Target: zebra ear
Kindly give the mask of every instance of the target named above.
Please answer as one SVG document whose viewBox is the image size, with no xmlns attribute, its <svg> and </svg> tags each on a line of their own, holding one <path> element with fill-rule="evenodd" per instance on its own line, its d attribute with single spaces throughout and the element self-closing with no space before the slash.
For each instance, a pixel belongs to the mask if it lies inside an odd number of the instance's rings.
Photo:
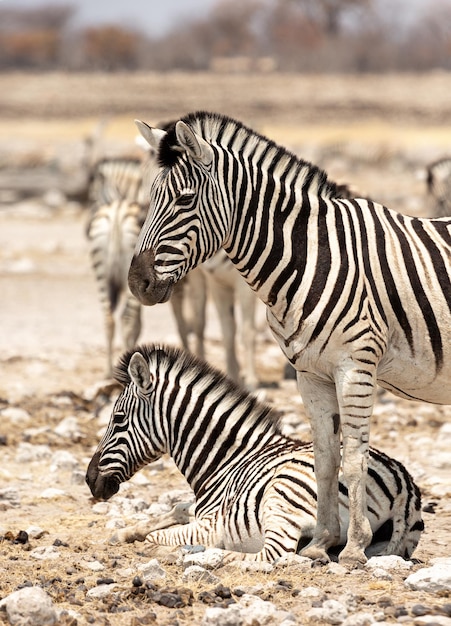
<svg viewBox="0 0 451 626">
<path fill-rule="evenodd" d="M 149 391 L 151 386 L 152 378 L 149 366 L 146 360 L 140 352 L 135 352 L 132 356 L 129 363 L 128 370 L 131 379 L 140 390 L 145 391 Z"/>
<path fill-rule="evenodd" d="M 178 121 L 175 128 L 177 139 L 179 143 L 194 159 L 198 160 L 207 165 L 213 160 L 213 152 L 211 146 L 201 137 L 195 133 L 187 124 L 182 121 Z"/>
<path fill-rule="evenodd" d="M 139 131 L 142 136 L 153 150 L 157 153 L 159 148 L 160 143 L 163 138 L 167 133 L 161 129 L 153 128 L 144 122 L 139 120 L 135 120 L 135 124 Z"/>
</svg>

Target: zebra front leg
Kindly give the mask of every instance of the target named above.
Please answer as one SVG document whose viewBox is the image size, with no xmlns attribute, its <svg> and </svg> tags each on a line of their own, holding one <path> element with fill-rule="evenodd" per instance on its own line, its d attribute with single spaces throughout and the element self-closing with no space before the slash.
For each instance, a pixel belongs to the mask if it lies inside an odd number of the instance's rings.
<svg viewBox="0 0 451 626">
<path fill-rule="evenodd" d="M 346 545 L 339 557 L 339 562 L 350 567 L 359 567 L 367 561 L 364 550 L 370 545 L 372 538 L 372 532 L 367 513 L 366 489 L 369 448 L 370 421 L 373 409 L 375 390 L 375 377 L 367 364 L 366 367 L 343 369 L 337 374 L 336 387 L 340 410 L 343 445 L 343 475 L 348 490 L 349 506 L 349 525 Z"/>
<path fill-rule="evenodd" d="M 340 463 L 340 418 L 335 388 L 332 383 L 328 383 L 313 375 L 297 372 L 298 388 L 302 396 L 305 409 L 311 424 L 313 441 L 315 474 L 317 485 L 317 514 L 316 527 L 311 541 L 302 552 L 302 555 L 314 559 L 329 560 L 327 549 L 338 544 L 340 537 L 340 527 L 338 505 L 338 478 Z"/>
<path fill-rule="evenodd" d="M 107 360 L 106 375 L 105 373 L 107 379 L 112 378 L 113 364 L 113 346 L 115 327 L 115 322 L 113 313 L 108 307 L 105 311 L 105 324 L 107 355 Z"/>
<path fill-rule="evenodd" d="M 123 340 L 127 350 L 131 350 L 136 344 L 140 335 L 142 326 L 141 321 L 141 305 L 134 297 L 131 293 L 128 292 L 123 310 L 121 314 L 121 323 Z"/>
<path fill-rule="evenodd" d="M 241 338 L 244 349 L 244 361 L 243 376 L 245 387 L 250 391 L 255 391 L 258 387 L 258 379 L 255 366 L 256 334 L 255 313 L 257 300 L 255 294 L 241 277 L 237 275 L 237 282 L 236 291 L 239 299 L 241 312 Z"/>
<path fill-rule="evenodd" d="M 193 520 L 194 514 L 195 502 L 182 502 L 176 504 L 170 511 L 159 516 L 155 519 L 141 521 L 133 525 L 122 529 L 118 529 L 110 539 L 110 543 L 114 544 L 119 543 L 131 543 L 135 541 L 144 541 L 151 532 L 166 528 L 175 525 L 182 524 L 186 524 Z"/>
<path fill-rule="evenodd" d="M 170 547 L 174 548 L 186 545 L 203 545 L 207 547 L 212 547 L 218 545 L 217 530 L 217 515 L 215 513 L 211 515 L 180 526 L 158 530 L 149 533 L 145 539 L 147 551 L 153 556 L 164 556 L 168 553 L 166 548 Z"/>
<path fill-rule="evenodd" d="M 220 323 L 226 359 L 226 369 L 228 376 L 236 382 L 240 382 L 240 368 L 236 353 L 235 339 L 236 335 L 236 326 L 234 306 L 234 295 L 233 288 L 227 285 L 223 284 L 213 275 L 207 274 L 207 281 L 218 315 Z"/>
</svg>

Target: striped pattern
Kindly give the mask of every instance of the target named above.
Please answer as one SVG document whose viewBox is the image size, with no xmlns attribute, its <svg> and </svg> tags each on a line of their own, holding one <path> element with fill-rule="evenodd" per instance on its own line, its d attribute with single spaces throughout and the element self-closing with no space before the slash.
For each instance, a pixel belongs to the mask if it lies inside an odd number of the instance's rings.
<svg viewBox="0 0 451 626">
<path fill-rule="evenodd" d="M 151 532 L 146 540 L 154 546 L 196 544 L 223 548 L 225 561 L 241 559 L 270 562 L 285 554 L 294 553 L 312 537 L 316 516 L 316 485 L 313 467 L 313 446 L 309 443 L 301 443 L 283 435 L 269 406 L 260 403 L 206 363 L 175 349 L 156 346 L 142 346 L 124 355 L 116 372 L 117 381 L 126 386 L 115 403 L 109 424 L 88 469 L 87 481 L 95 498 L 108 498 L 140 468 L 168 453 L 193 489 L 196 501 L 194 522 L 179 527 Z M 419 490 L 402 464 L 376 450 L 370 449 L 367 487 L 368 513 L 372 531 L 385 530 L 391 537 L 385 542 L 382 552 L 409 557 L 417 545 L 423 527 Z M 348 522 L 348 490 L 340 477 L 339 496 L 341 531 L 340 542 L 344 544 Z"/>
<path fill-rule="evenodd" d="M 303 553 L 313 558 L 326 558 L 326 550 L 340 539 L 337 474 L 341 463 L 340 436 L 343 442 L 343 471 L 349 489 L 351 522 L 341 562 L 354 567 L 366 561 L 364 550 L 371 537 L 365 496 L 371 418 L 377 383 L 403 397 L 445 404 L 451 402 L 451 284 L 450 280 L 451 220 L 416 219 L 404 216 L 366 199 L 341 199 L 324 172 L 241 124 L 222 115 L 195 112 L 177 123 L 174 130 L 166 134 L 139 123 L 142 134 L 158 151 L 161 170 L 151 196 L 151 210 L 139 238 L 129 274 L 130 289 L 146 305 L 169 299 L 174 283 L 223 247 L 243 277 L 266 305 L 269 324 L 281 348 L 296 369 L 299 389 L 312 425 L 318 495 L 318 516 L 314 539 Z"/>
<path fill-rule="evenodd" d="M 132 158 L 106 158 L 99 161 L 94 167 L 89 192 L 91 208 L 86 230 L 92 266 L 96 279 L 100 301 L 104 314 L 107 350 L 106 367 L 106 377 L 112 377 L 113 346 L 116 322 L 115 318 L 119 316 L 123 342 L 127 349 L 131 349 L 137 342 L 141 329 L 141 304 L 131 295 L 127 282 L 127 274 L 136 241 L 146 214 L 151 181 L 146 186 L 142 180 L 148 170 L 156 174 L 156 169 L 150 160 L 143 160 Z"/>
<path fill-rule="evenodd" d="M 135 244 L 144 218 L 141 206 L 135 202 L 124 200 L 114 200 L 107 204 L 99 205 L 91 215 L 87 229 L 87 235 L 92 267 L 96 278 L 100 301 L 104 314 L 107 348 L 106 377 L 112 377 L 113 344 L 115 331 L 115 312 L 119 315 L 123 341 L 126 348 L 131 349 L 137 342 L 141 329 L 141 305 L 128 289 L 127 275 Z"/>
</svg>

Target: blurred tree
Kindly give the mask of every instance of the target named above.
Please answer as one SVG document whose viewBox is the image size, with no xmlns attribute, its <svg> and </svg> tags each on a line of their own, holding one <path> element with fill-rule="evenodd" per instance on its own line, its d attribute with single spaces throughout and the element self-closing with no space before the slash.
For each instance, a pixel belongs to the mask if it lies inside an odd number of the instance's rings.
<svg viewBox="0 0 451 626">
<path fill-rule="evenodd" d="M 5 67 L 12 66 L 26 68 L 52 69 L 59 66 L 60 61 L 60 54 L 64 36 L 64 32 L 74 12 L 73 7 L 69 5 L 57 6 L 46 5 L 35 9 L 0 9 L 0 66 Z"/>
<path fill-rule="evenodd" d="M 120 69 L 135 69 L 137 66 L 137 42 L 138 38 L 136 33 L 115 25 L 104 26 L 89 28 L 84 31 L 83 38 L 84 42 L 83 44 L 85 61 L 90 69 L 109 71 L 114 71 Z"/>
</svg>

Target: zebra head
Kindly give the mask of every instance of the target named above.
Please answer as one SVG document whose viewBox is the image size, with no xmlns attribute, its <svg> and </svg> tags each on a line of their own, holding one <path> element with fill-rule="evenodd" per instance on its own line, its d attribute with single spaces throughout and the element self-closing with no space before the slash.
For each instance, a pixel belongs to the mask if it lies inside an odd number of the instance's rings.
<svg viewBox="0 0 451 626">
<path fill-rule="evenodd" d="M 94 497 L 107 500 L 117 492 L 121 483 L 126 481 L 145 465 L 158 459 L 165 451 L 164 437 L 159 433 L 153 419 L 154 414 L 153 407 L 154 379 L 148 363 L 141 353 L 136 352 L 131 355 L 128 366 L 128 382 L 115 403 L 107 429 L 89 464 L 86 476 L 86 480 Z M 118 368 L 120 382 L 124 382 L 124 372 L 120 372 Z"/>
<path fill-rule="evenodd" d="M 169 300 L 174 284 L 195 267 L 216 253 L 225 239 L 227 228 L 223 207 L 224 201 L 215 175 L 216 161 L 214 147 L 200 135 L 200 128 L 195 130 L 186 122 L 182 120 L 174 124 L 167 132 L 153 128 L 137 120 L 138 129 L 151 146 L 157 151 L 160 170 L 152 186 L 149 212 L 138 239 L 129 273 L 129 286 L 134 296 L 146 306 Z"/>
</svg>

